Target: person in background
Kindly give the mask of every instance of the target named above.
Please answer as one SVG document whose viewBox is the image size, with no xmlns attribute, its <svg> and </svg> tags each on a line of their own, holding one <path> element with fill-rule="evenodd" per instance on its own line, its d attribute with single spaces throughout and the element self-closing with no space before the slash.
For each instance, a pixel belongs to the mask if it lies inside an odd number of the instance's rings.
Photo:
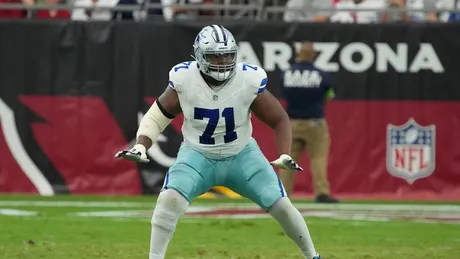
<svg viewBox="0 0 460 259">
<path fill-rule="evenodd" d="M 362 24 L 367 23 L 379 23 L 379 15 L 381 11 L 385 6 L 386 0 L 342 0 L 336 4 L 336 8 L 356 8 L 358 11 L 342 11 L 338 10 L 330 19 L 331 22 L 348 23 L 358 23 Z M 359 11 L 359 9 L 377 9 L 374 11 Z"/>
<path fill-rule="evenodd" d="M 296 61 L 290 68 L 283 73 L 283 93 L 287 103 L 287 113 L 291 119 L 292 131 L 292 148 L 291 152 L 292 158 L 297 162 L 302 152 L 306 149 L 310 160 L 314 192 L 318 203 L 335 203 L 339 201 L 331 197 L 330 193 L 330 189 L 327 177 L 327 161 L 330 143 L 330 139 L 327 122 L 324 118 L 325 114 L 325 103 L 334 96 L 330 75 L 315 67 L 313 63 L 317 55 L 313 48 L 313 43 L 305 41 L 297 55 Z M 295 172 L 291 170 L 285 170 L 281 169 L 279 173 L 283 184 L 288 195 L 292 193 L 294 184 Z"/>
<path fill-rule="evenodd" d="M 80 7 L 114 7 L 118 4 L 118 0 L 75 0 L 75 8 L 72 13 L 72 20 L 78 20 L 83 21 L 94 20 L 107 21 L 112 19 L 112 11 L 108 9 L 93 9 L 77 8 Z"/>
<path fill-rule="evenodd" d="M 162 4 L 166 7 L 163 8 L 163 13 L 165 21 L 182 20 L 196 20 L 202 16 L 210 15 L 214 14 L 214 11 L 194 9 L 182 9 L 178 7 L 170 7 L 167 5 L 176 4 L 188 4 L 192 5 L 197 4 L 211 4 L 214 2 L 211 0 L 161 0 Z"/>
<path fill-rule="evenodd" d="M 413 11 L 409 12 L 386 12 L 384 11 L 381 17 L 381 22 L 424 22 L 428 21 L 430 22 L 434 22 L 438 21 L 438 17 L 436 12 L 427 12 L 429 13 Z M 435 9 L 437 4 L 437 0 L 390 0 L 387 6 L 387 9 L 396 8 L 404 8 L 406 7 L 412 9 Z"/>
<path fill-rule="evenodd" d="M 156 20 L 158 21 L 165 20 L 165 18 L 163 12 L 164 7 L 158 8 L 154 8 L 150 7 L 149 9 L 148 7 L 147 16 L 148 20 Z M 149 3 L 158 4 L 162 4 L 162 0 L 146 0 L 142 2 L 144 3 L 142 4 Z"/>
<path fill-rule="evenodd" d="M 449 8 L 453 9 L 458 10 L 457 12 L 453 11 L 454 12 L 441 12 L 439 16 L 439 20 L 443 22 L 459 22 L 460 20 L 460 0 L 440 0 L 437 5 L 437 8 Z"/>
<path fill-rule="evenodd" d="M 0 7 L 0 19 L 19 19 L 26 18 L 27 16 L 27 11 L 22 9 L 1 9 Z M 0 0 L 0 3 L 11 4 L 17 4 L 30 5 L 28 6 L 33 5 L 35 4 L 34 0 Z"/>
<path fill-rule="evenodd" d="M 283 20 L 286 22 L 328 22 L 329 18 L 332 13 L 331 11 L 315 11 L 314 8 L 334 8 L 333 0 L 289 0 L 285 6 L 291 10 L 285 10 Z"/>
<path fill-rule="evenodd" d="M 40 19 L 70 19 L 71 15 L 69 11 L 64 9 L 51 9 L 47 10 L 41 9 L 43 10 L 38 10 L 35 15 L 35 18 Z M 60 0 L 44 0 L 44 3 L 50 5 L 56 5 L 60 3 Z"/>
<path fill-rule="evenodd" d="M 416 22 L 435 22 L 439 21 L 437 12 L 433 11 L 429 12 L 421 12 L 413 11 L 408 13 L 411 19 L 411 21 Z M 436 9 L 439 0 L 405 0 L 406 5 L 408 8 L 415 9 Z"/>
<path fill-rule="evenodd" d="M 400 12 L 395 12 L 383 11 L 380 20 L 381 22 L 386 23 L 390 22 L 403 23 L 410 22 L 411 20 L 409 13 L 404 11 Z M 391 0 L 385 9 L 388 10 L 395 8 L 401 8 L 405 7 L 405 0 Z"/>
<path fill-rule="evenodd" d="M 112 20 L 135 20 L 136 17 L 135 16 L 133 11 L 113 11 L 112 14 Z M 136 1 L 138 0 L 119 0 L 116 6 L 129 6 L 127 5 L 136 6 L 140 4 Z"/>
</svg>

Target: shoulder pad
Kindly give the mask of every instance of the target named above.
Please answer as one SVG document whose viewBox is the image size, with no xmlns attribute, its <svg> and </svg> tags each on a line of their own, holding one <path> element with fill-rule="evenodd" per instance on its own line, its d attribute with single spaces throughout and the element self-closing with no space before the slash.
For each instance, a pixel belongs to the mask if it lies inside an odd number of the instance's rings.
<svg viewBox="0 0 460 259">
<path fill-rule="evenodd" d="M 188 74 L 189 76 L 190 68 L 196 63 L 193 61 L 186 61 L 188 62 L 184 62 L 174 65 L 169 72 L 169 79 L 168 86 L 177 91 L 181 91 L 180 90 L 182 86 L 187 80 Z"/>
<path fill-rule="evenodd" d="M 266 71 L 261 67 L 260 66 L 244 63 L 239 63 L 238 65 L 238 69 L 242 70 L 242 73 L 246 81 L 248 87 L 254 88 L 258 95 L 265 91 L 268 80 Z"/>
</svg>

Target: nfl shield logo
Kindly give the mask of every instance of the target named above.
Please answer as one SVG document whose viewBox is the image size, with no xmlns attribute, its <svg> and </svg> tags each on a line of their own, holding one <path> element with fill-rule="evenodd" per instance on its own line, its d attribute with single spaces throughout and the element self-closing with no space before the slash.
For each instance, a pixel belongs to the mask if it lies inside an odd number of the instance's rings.
<svg viewBox="0 0 460 259">
<path fill-rule="evenodd" d="M 412 184 L 415 180 L 429 176 L 435 171 L 435 125 L 423 126 L 419 125 L 412 117 L 405 124 L 398 126 L 388 124 L 387 129 L 387 155 L 386 159 L 387 163 L 387 169 L 391 175 L 405 179 L 408 183 Z"/>
</svg>

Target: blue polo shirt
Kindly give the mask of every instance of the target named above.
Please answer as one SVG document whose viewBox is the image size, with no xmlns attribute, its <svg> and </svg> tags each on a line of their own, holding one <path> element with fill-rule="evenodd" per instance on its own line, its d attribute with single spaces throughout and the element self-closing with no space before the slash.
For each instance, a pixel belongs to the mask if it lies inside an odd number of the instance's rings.
<svg viewBox="0 0 460 259">
<path fill-rule="evenodd" d="M 282 91 L 287 104 L 287 108 L 286 110 L 289 116 L 294 119 L 301 119 L 324 118 L 325 112 L 325 105 L 328 91 L 332 90 L 332 82 L 329 74 L 315 67 L 313 63 L 299 62 L 292 65 L 290 69 L 283 72 L 282 84 L 283 88 Z"/>
</svg>

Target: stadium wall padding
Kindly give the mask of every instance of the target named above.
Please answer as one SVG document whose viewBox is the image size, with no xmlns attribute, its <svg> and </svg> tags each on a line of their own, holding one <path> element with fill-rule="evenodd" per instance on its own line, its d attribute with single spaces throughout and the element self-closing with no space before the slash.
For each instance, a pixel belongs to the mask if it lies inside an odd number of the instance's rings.
<svg viewBox="0 0 460 259">
<path fill-rule="evenodd" d="M 9 193 L 132 195 L 157 194 L 161 189 L 166 171 L 173 163 L 182 138 L 180 116 L 167 128 L 156 146 L 149 150 L 150 164 L 138 164 L 114 159 L 115 152 L 132 146 L 140 117 L 167 86 L 168 72 L 174 65 L 191 59 L 193 41 L 200 28 L 207 24 L 198 22 L 176 23 L 150 23 L 43 21 L 0 21 L 0 193 Z M 281 74 L 295 58 L 295 51 L 303 40 L 313 41 L 318 52 L 317 66 L 333 74 L 336 98 L 327 105 L 327 115 L 332 141 L 328 170 L 333 194 L 345 197 L 427 198 L 445 200 L 460 200 L 460 75 L 460 37 L 458 24 L 400 24 L 376 25 L 247 23 L 229 22 L 223 24 L 231 30 L 239 42 L 239 61 L 261 65 L 268 73 L 268 89 L 284 103 L 280 90 Z M 253 116 L 254 134 L 267 158 L 273 160 L 277 156 L 272 131 Z M 305 154 L 299 162 L 307 170 L 297 174 L 295 189 L 299 194 L 312 192 L 308 160 Z"/>
</svg>

